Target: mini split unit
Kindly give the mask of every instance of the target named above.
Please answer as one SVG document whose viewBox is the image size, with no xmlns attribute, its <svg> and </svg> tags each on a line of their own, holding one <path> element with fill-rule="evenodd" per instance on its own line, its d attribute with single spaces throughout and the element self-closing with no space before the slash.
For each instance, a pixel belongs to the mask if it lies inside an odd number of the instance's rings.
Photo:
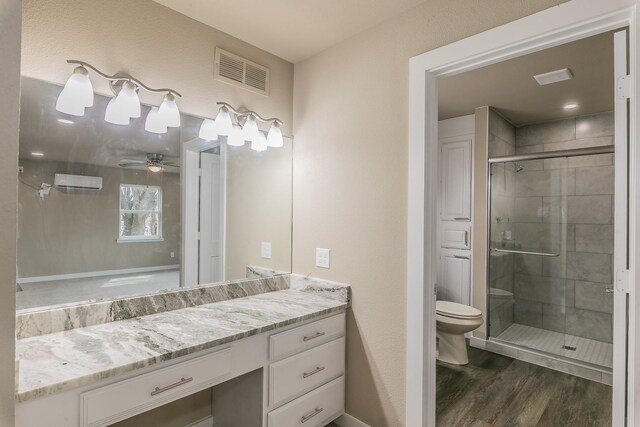
<svg viewBox="0 0 640 427">
<path fill-rule="evenodd" d="M 54 184 L 56 188 L 67 189 L 102 190 L 102 177 L 61 174 L 55 174 Z"/>
</svg>

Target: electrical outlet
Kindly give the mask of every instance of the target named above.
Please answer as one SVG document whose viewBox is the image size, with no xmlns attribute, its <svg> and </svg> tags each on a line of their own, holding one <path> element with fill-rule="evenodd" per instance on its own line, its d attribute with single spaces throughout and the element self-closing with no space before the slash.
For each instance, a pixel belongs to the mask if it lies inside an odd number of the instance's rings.
<svg viewBox="0 0 640 427">
<path fill-rule="evenodd" d="M 316 248 L 316 265 L 317 267 L 326 268 L 330 268 L 330 251 L 329 249 L 321 248 Z"/>
<path fill-rule="evenodd" d="M 267 259 L 271 259 L 272 255 L 271 243 L 269 242 L 262 242 L 261 245 L 261 257 Z"/>
<path fill-rule="evenodd" d="M 175 252 L 171 251 L 173 252 L 170 252 L 170 257 L 173 258 L 175 257 Z"/>
</svg>

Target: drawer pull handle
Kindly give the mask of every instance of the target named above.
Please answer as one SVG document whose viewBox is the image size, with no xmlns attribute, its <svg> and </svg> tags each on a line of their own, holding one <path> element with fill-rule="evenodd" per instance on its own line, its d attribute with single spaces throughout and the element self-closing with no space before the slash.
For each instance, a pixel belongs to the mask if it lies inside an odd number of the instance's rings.
<svg viewBox="0 0 640 427">
<path fill-rule="evenodd" d="M 320 413 L 325 409 L 321 407 L 319 408 L 315 408 L 315 410 L 311 413 L 301 418 L 301 423 L 304 423 L 308 421 Z"/>
<path fill-rule="evenodd" d="M 193 377 L 190 377 L 186 378 L 182 377 L 181 380 L 175 383 L 161 388 L 157 387 L 156 387 L 154 391 L 151 392 L 151 396 L 154 396 L 174 388 L 190 382 L 193 381 Z"/>
<path fill-rule="evenodd" d="M 325 335 L 325 332 L 318 332 L 314 334 L 309 336 L 304 336 L 303 339 L 304 342 L 308 341 L 321 337 Z"/>
<path fill-rule="evenodd" d="M 326 369 L 325 368 L 324 366 L 319 366 L 312 370 L 313 371 L 303 373 L 303 378 L 305 378 L 305 379 L 322 371 Z"/>
</svg>

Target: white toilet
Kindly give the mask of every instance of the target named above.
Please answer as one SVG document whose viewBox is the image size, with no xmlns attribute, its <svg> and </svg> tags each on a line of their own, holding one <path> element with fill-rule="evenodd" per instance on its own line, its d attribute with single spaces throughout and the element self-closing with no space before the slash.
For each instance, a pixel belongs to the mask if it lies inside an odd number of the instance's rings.
<svg viewBox="0 0 640 427">
<path fill-rule="evenodd" d="M 483 325 L 482 311 L 467 305 L 446 301 L 436 301 L 436 323 L 438 343 L 438 354 L 437 359 L 444 362 L 459 365 L 463 365 L 469 363 L 466 344 L 464 333 L 472 331 Z"/>
</svg>

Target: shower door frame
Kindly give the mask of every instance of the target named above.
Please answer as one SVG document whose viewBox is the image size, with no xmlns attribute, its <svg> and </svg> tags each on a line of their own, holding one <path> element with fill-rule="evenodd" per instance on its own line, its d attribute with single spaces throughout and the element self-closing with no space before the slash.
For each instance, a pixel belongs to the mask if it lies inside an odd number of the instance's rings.
<svg viewBox="0 0 640 427">
<path fill-rule="evenodd" d="M 405 426 L 435 426 L 435 290 L 437 266 L 437 214 L 435 204 L 430 202 L 437 198 L 437 161 L 438 79 L 468 71 L 626 26 L 629 30 L 630 69 L 629 74 L 631 93 L 629 131 L 630 144 L 629 181 L 630 230 L 629 234 L 630 290 L 628 345 L 628 357 L 626 387 L 627 418 L 614 411 L 614 423 L 635 425 L 636 412 L 640 411 L 640 402 L 636 403 L 634 388 L 640 388 L 640 378 L 634 378 L 636 346 L 640 345 L 635 339 L 636 323 L 640 324 L 635 312 L 636 300 L 640 300 L 633 287 L 640 278 L 640 272 L 635 268 L 638 255 L 637 244 L 640 240 L 640 220 L 636 214 L 636 193 L 640 187 L 640 151 L 635 145 L 640 138 L 640 132 L 636 124 L 638 119 L 637 100 L 640 94 L 636 71 L 639 64 L 637 50 L 640 40 L 635 24 L 640 17 L 637 0 L 572 0 L 562 4 L 411 58 L 409 63 L 408 191 L 407 242 L 406 385 Z M 617 389 L 614 379 L 613 399 L 625 405 L 625 389 Z"/>
<path fill-rule="evenodd" d="M 491 213 L 492 207 L 492 188 L 491 169 L 492 165 L 513 162 L 547 159 L 553 159 L 615 153 L 615 144 L 613 145 L 597 146 L 573 149 L 541 152 L 491 157 L 487 161 L 487 172 L 486 176 L 487 188 L 487 221 L 486 225 L 487 235 L 486 274 L 486 281 L 487 285 L 486 294 L 486 318 L 491 319 L 491 303 L 490 292 L 491 274 L 490 263 L 492 247 Z M 520 253 L 528 255 L 547 256 L 558 256 L 542 252 L 521 251 L 512 253 Z M 489 322 L 487 322 L 486 329 L 486 339 L 497 338 L 491 335 L 491 330 Z"/>
</svg>

